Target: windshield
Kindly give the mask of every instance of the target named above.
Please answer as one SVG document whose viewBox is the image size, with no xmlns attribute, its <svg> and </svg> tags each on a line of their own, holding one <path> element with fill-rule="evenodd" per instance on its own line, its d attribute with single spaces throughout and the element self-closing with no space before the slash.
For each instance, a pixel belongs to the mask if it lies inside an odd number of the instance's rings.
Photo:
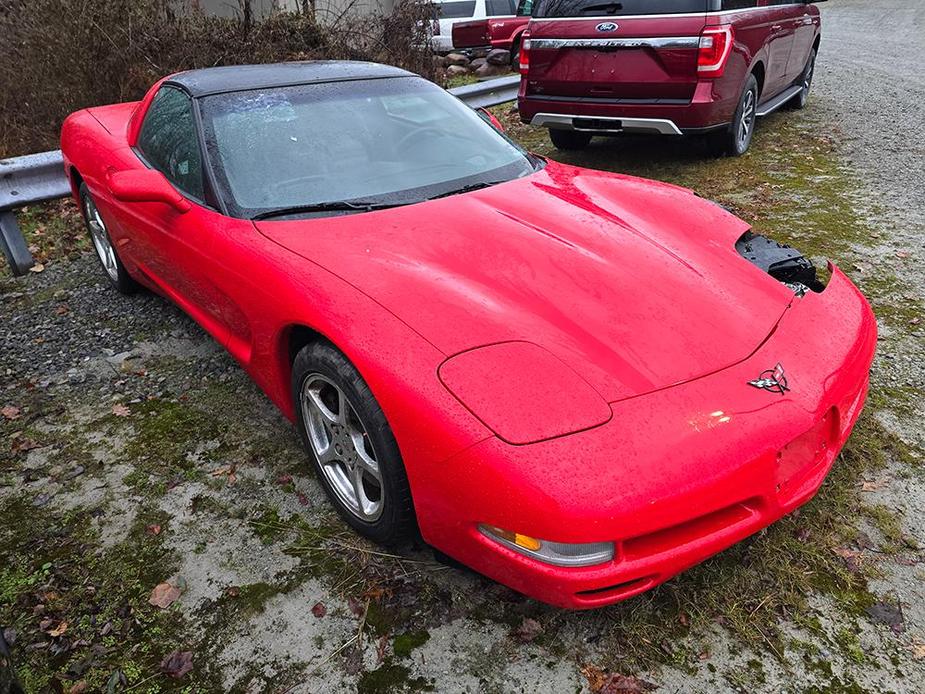
<svg viewBox="0 0 925 694">
<path fill-rule="evenodd" d="M 207 152 L 221 193 L 234 216 L 252 218 L 295 208 L 327 207 L 326 214 L 354 212 L 386 206 L 410 203 L 527 175 L 537 169 L 538 162 L 484 121 L 477 113 L 431 82 L 415 77 L 324 83 L 213 95 L 201 99 L 201 113 Z M 348 207 L 331 205 L 346 201 L 363 201 Z"/>
<path fill-rule="evenodd" d="M 602 0 L 536 0 L 533 9 L 533 16 L 538 18 L 549 17 L 618 16 L 664 14 L 699 13 L 707 11 L 710 0 L 624 0 L 620 1 Z"/>
</svg>

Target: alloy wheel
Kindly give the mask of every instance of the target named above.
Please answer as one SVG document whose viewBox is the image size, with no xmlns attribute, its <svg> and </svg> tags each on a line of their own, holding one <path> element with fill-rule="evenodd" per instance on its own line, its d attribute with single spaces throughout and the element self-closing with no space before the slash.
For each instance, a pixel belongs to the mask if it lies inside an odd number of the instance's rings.
<svg viewBox="0 0 925 694">
<path fill-rule="evenodd" d="M 749 89 L 744 96 L 744 101 L 741 115 L 738 126 L 737 135 L 740 150 L 744 151 L 748 144 L 755 121 L 755 116 L 756 96 L 754 90 Z"/>
<path fill-rule="evenodd" d="M 300 399 L 303 419 L 310 444 L 325 478 L 341 503 L 355 517 L 365 522 L 374 522 L 382 515 L 384 500 L 384 487 L 377 456 L 365 426 L 345 392 L 330 379 L 318 373 L 311 373 L 304 380 L 301 388 Z"/>
<path fill-rule="evenodd" d="M 84 197 L 84 210 L 92 241 L 99 258 L 107 274 L 113 282 L 118 282 L 118 266 L 115 251 L 112 245 L 105 225 L 93 200 L 88 195 Z"/>
</svg>

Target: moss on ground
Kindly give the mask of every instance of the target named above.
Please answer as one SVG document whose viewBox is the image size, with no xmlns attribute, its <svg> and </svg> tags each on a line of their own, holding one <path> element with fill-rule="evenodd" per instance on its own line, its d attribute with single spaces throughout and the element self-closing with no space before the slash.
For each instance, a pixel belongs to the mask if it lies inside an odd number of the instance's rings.
<svg viewBox="0 0 925 694">
<path fill-rule="evenodd" d="M 87 682 L 87 691 L 105 691 L 109 679 L 121 672 L 130 686 L 143 686 L 139 692 L 213 691 L 217 683 L 202 675 L 199 662 L 181 682 L 162 675 L 159 664 L 168 653 L 190 646 L 187 626 L 177 609 L 162 610 L 147 603 L 152 589 L 171 575 L 176 567 L 175 558 L 165 548 L 161 538 L 145 530 L 148 525 L 166 522 L 162 514 L 141 509 L 124 542 L 105 550 L 98 547 L 91 512 L 81 509 L 64 512 L 30 506 L 23 499 L 13 498 L 0 502 L 0 563 L 5 567 L 0 575 L 0 623 L 11 626 L 17 632 L 16 667 L 27 691 L 65 691 L 78 682 Z"/>
</svg>

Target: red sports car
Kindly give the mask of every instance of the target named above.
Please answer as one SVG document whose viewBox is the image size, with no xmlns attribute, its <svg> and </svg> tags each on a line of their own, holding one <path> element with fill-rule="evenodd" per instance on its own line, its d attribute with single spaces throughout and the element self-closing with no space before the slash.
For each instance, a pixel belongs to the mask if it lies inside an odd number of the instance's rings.
<svg viewBox="0 0 925 694">
<path fill-rule="evenodd" d="M 824 287 L 811 263 L 794 250 L 751 233 L 748 224 L 692 192 L 672 185 L 558 164 L 527 153 L 464 104 L 432 83 L 396 68 L 349 61 L 201 69 L 170 76 L 153 86 L 143 101 L 82 110 L 68 117 L 61 132 L 65 165 L 106 275 L 120 292 L 143 285 L 173 300 L 223 344 L 287 416 L 296 422 L 326 492 L 344 519 L 360 533 L 383 544 L 416 534 L 445 554 L 534 598 L 573 609 L 600 606 L 637 594 L 766 526 L 814 496 L 862 408 L 876 339 L 876 322 L 864 297 L 836 267 Z"/>
</svg>

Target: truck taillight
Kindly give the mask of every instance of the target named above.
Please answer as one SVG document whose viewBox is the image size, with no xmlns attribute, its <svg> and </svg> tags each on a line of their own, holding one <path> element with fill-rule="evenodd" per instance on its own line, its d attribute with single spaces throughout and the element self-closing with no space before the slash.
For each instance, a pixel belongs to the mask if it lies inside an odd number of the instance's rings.
<svg viewBox="0 0 925 694">
<path fill-rule="evenodd" d="M 734 35 L 731 25 L 706 27 L 700 37 L 698 55 L 698 74 L 702 77 L 713 78 L 722 76 L 727 61 L 732 49 Z"/>
<path fill-rule="evenodd" d="M 521 42 L 519 56 L 519 67 L 521 75 L 527 75 L 529 68 L 529 62 L 530 40 L 529 35 L 524 34 Z"/>
</svg>

